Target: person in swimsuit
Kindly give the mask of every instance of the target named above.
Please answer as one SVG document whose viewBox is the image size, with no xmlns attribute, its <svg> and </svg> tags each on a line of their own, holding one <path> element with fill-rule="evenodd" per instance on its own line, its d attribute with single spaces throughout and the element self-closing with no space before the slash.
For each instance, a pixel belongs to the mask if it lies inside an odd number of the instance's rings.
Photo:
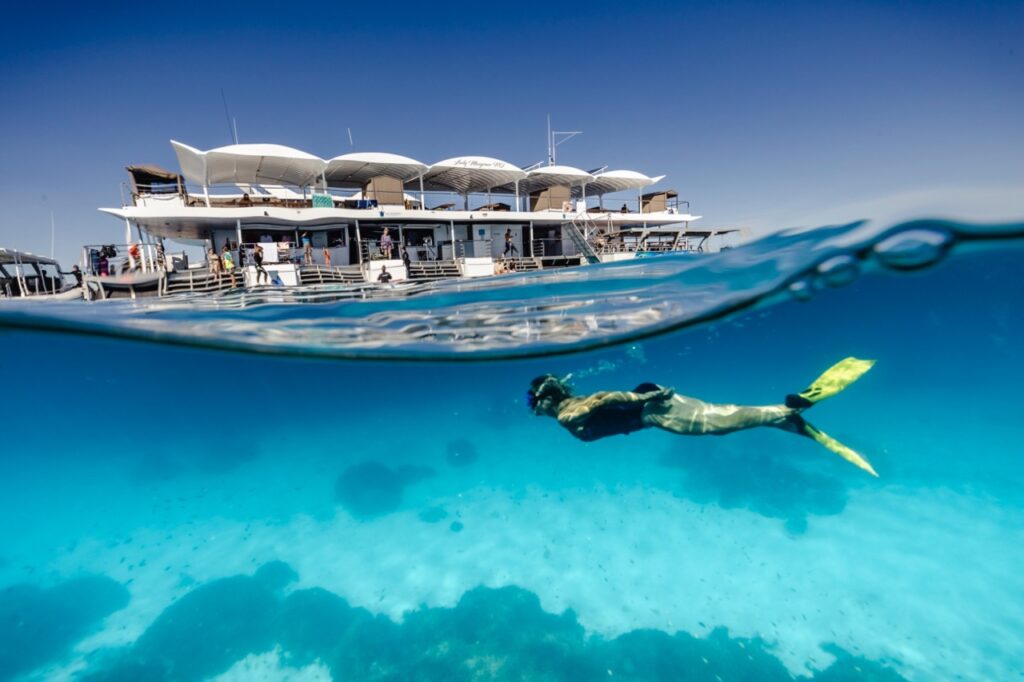
<svg viewBox="0 0 1024 682">
<path fill-rule="evenodd" d="M 389 260 L 392 259 L 393 245 L 392 239 L 389 233 L 389 229 L 385 226 L 380 241 L 380 251 L 384 258 Z"/>
<path fill-rule="evenodd" d="M 627 434 L 649 427 L 655 427 L 681 435 L 722 435 L 740 430 L 764 426 L 773 427 L 811 438 L 837 455 L 874 476 L 879 476 L 865 458 L 808 423 L 800 414 L 818 402 L 835 395 L 857 380 L 873 366 L 874 361 L 849 357 L 834 365 L 802 392 L 787 396 L 784 404 L 761 406 L 746 406 L 710 403 L 678 394 L 672 389 L 649 383 L 640 384 L 632 391 L 604 391 L 585 396 L 574 396 L 566 380 L 547 374 L 534 379 L 527 394 L 528 405 L 536 415 L 553 417 L 576 437 L 586 442 L 614 435 Z"/>
<path fill-rule="evenodd" d="M 304 232 L 301 237 L 301 241 L 303 248 L 303 264 L 313 264 L 313 250 L 311 240 L 308 232 Z"/>
</svg>

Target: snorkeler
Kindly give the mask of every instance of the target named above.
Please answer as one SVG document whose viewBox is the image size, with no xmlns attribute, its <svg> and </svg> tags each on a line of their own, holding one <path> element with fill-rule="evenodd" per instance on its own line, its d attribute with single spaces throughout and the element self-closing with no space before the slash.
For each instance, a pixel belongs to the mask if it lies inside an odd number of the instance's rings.
<svg viewBox="0 0 1024 682">
<path fill-rule="evenodd" d="M 710 403 L 677 394 L 673 390 L 650 383 L 641 384 L 632 391 L 599 392 L 586 396 L 574 397 L 566 379 L 559 379 L 550 374 L 535 378 L 528 393 L 528 404 L 535 414 L 553 417 L 580 440 L 591 441 L 613 435 L 626 434 L 653 426 L 681 435 L 723 435 L 734 431 L 762 426 L 770 426 L 809 437 L 839 456 L 874 476 L 879 476 L 865 458 L 808 423 L 800 414 L 816 403 L 835 395 L 857 380 L 873 366 L 874 361 L 849 357 L 832 366 L 802 392 L 786 396 L 785 404 L 765 406 L 744 406 Z"/>
</svg>

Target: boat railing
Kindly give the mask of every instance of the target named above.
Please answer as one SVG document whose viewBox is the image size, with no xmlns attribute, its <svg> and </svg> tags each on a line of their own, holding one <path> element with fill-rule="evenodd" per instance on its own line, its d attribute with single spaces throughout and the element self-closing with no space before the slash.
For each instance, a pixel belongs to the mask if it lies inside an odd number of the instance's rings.
<svg viewBox="0 0 1024 682">
<path fill-rule="evenodd" d="M 373 260 L 382 260 L 387 258 L 381 248 L 379 239 L 369 239 L 365 238 L 360 241 L 360 250 L 363 262 L 367 262 Z M 396 238 L 392 241 L 391 258 L 393 260 L 401 259 L 401 246 Z"/>
<path fill-rule="evenodd" d="M 531 243 L 533 256 L 544 258 L 573 257 L 578 255 L 575 245 L 569 240 L 559 236 L 555 237 L 535 238 Z"/>
<path fill-rule="evenodd" d="M 83 245 L 82 267 L 84 274 L 95 276 L 110 276 L 119 274 L 152 273 L 166 271 L 167 267 L 165 254 L 162 245 L 137 242 L 130 244 Z"/>
<path fill-rule="evenodd" d="M 473 240 L 456 240 L 456 255 L 458 259 L 464 260 L 467 258 L 488 258 L 493 257 L 493 240 L 489 239 L 477 239 Z"/>
<path fill-rule="evenodd" d="M 293 264 L 300 265 L 304 263 L 305 249 L 300 246 L 295 246 L 292 240 L 277 241 L 245 242 L 241 244 L 240 248 L 230 250 L 236 267 L 244 267 L 256 264 L 254 255 L 257 245 L 263 251 L 263 264 Z M 322 256 L 323 248 L 313 248 L 313 264 L 325 264 Z M 221 252 L 217 252 L 219 257 Z"/>
</svg>

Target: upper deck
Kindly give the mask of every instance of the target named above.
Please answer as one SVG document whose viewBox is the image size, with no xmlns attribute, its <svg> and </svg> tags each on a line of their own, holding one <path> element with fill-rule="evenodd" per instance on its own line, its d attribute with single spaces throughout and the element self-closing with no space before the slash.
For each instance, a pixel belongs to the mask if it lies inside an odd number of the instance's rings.
<svg viewBox="0 0 1024 682">
<path fill-rule="evenodd" d="M 689 205 L 672 190 L 643 193 L 644 189 L 661 181 L 664 176 L 651 177 L 635 171 L 597 169 L 590 172 L 566 166 L 540 166 L 523 169 L 502 160 L 479 156 L 456 157 L 428 165 L 404 156 L 381 153 L 351 153 L 325 160 L 302 151 L 278 145 L 236 145 L 205 151 L 172 141 L 182 170 L 179 174 L 151 166 L 130 166 L 130 199 L 120 208 L 100 209 L 139 226 L 155 236 L 183 239 L 205 239 L 210 230 L 247 224 L 315 229 L 343 222 L 394 222 L 425 225 L 481 223 L 554 225 L 573 221 L 598 223 L 613 231 L 661 226 L 683 230 L 700 217 L 689 214 Z"/>
</svg>

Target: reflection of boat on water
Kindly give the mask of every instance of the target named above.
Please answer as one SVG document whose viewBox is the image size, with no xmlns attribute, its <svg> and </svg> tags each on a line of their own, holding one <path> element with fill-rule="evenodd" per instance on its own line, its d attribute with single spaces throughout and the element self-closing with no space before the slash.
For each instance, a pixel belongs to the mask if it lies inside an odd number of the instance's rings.
<svg viewBox="0 0 1024 682">
<path fill-rule="evenodd" d="M 484 156 L 455 157 L 429 165 L 404 156 L 387 153 L 349 153 L 326 160 L 299 150 L 275 144 L 239 144 L 203 151 L 172 140 L 181 172 L 150 166 L 130 166 L 131 203 L 101 210 L 125 222 L 126 244 L 116 247 L 119 253 L 134 244 L 141 254 L 127 275 L 122 267 L 117 278 L 99 271 L 93 247 L 86 247 L 85 264 L 92 292 L 114 295 L 200 293 L 272 283 L 282 286 L 374 283 L 385 266 L 396 282 L 484 277 L 511 270 L 520 272 L 631 259 L 649 253 L 718 250 L 718 237 L 735 231 L 694 228 L 688 204 L 670 189 L 643 192 L 663 179 L 630 170 L 582 169 L 553 164 L 524 167 Z M 202 247 L 207 257 L 191 264 L 184 250 L 173 254 L 166 241 Z"/>
<path fill-rule="evenodd" d="M 56 260 L 24 252 L 0 248 L 0 298 L 24 298 L 62 300 L 74 300 L 82 297 L 82 290 L 78 286 L 67 284 Z"/>
</svg>

